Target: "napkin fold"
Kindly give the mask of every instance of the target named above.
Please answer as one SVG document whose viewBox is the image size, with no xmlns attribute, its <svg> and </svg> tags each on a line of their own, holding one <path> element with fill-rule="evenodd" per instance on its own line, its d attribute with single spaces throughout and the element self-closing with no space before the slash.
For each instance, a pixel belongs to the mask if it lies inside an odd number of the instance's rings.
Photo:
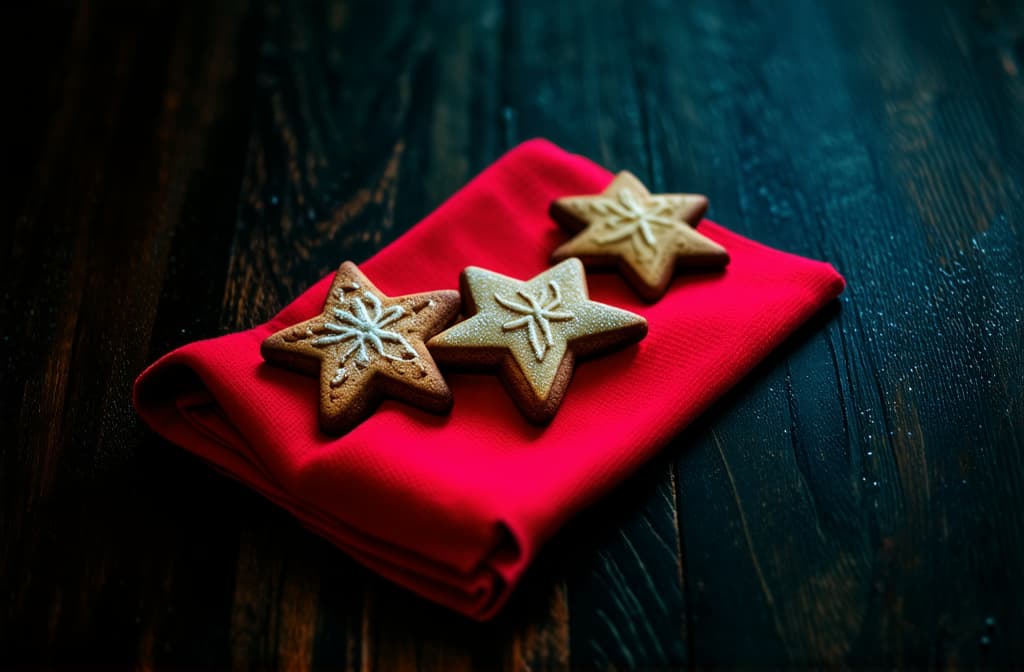
<svg viewBox="0 0 1024 672">
<path fill-rule="evenodd" d="M 267 323 L 242 332 L 188 344 L 162 357 L 138 376 L 134 392 L 135 408 L 153 430 L 263 494 L 371 569 L 421 595 L 479 620 L 490 618 L 501 608 L 541 545 L 571 517 L 620 482 L 733 385 L 795 329 L 841 292 L 845 281 L 830 265 L 770 249 L 705 220 L 698 230 L 727 248 L 732 260 L 723 273 L 678 275 L 665 297 L 653 305 L 641 302 L 616 274 L 589 274 L 591 298 L 639 313 L 649 321 L 649 336 L 636 346 L 579 364 L 561 409 L 547 428 L 526 422 L 494 375 L 446 374 L 456 401 L 450 416 L 438 417 L 397 402 L 385 402 L 373 416 L 339 439 L 318 430 L 317 380 L 263 363 L 258 346 L 270 333 L 320 313 L 331 277 L 316 283 Z M 389 296 L 458 287 L 459 272 L 470 264 L 526 280 L 548 267 L 550 251 L 567 237 L 548 216 L 549 202 L 561 196 L 599 192 L 613 179 L 611 172 L 542 140 L 532 140 L 510 151 L 400 238 L 360 265 L 364 272 Z"/>
</svg>

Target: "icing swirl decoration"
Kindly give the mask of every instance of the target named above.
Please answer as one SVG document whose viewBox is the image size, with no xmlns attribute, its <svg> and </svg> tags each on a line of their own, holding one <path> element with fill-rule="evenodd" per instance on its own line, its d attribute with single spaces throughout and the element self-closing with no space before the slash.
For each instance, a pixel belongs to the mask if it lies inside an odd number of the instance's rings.
<svg viewBox="0 0 1024 672">
<path fill-rule="evenodd" d="M 666 293 L 676 270 L 696 271 L 721 269 L 729 262 L 729 256 L 724 247 L 696 230 L 709 204 L 707 198 L 698 194 L 673 193 L 653 194 L 631 173 L 623 171 L 600 193 L 561 197 L 550 204 L 549 213 L 573 236 L 552 251 L 551 262 L 559 262 L 574 257 L 581 259 L 588 269 L 599 270 L 616 269 L 644 300 L 655 302 Z"/>
<path fill-rule="evenodd" d="M 524 328 L 527 330 L 529 341 L 538 362 L 542 362 L 548 350 L 553 344 L 550 322 L 571 320 L 575 317 L 569 312 L 555 310 L 563 304 L 558 282 L 550 281 L 547 287 L 535 296 L 521 289 L 516 292 L 525 302 L 525 304 L 503 298 L 499 294 L 494 294 L 495 301 L 507 309 L 522 316 L 506 322 L 502 326 L 503 331 L 512 331 Z M 545 295 L 549 291 L 552 298 L 545 303 Z M 538 336 L 538 329 L 544 338 L 542 342 Z"/>
<path fill-rule="evenodd" d="M 654 229 L 674 228 L 679 223 L 669 218 L 674 206 L 665 198 L 654 196 L 649 198 L 642 204 L 630 189 L 621 189 L 615 198 L 608 197 L 594 199 L 587 204 L 588 208 L 605 217 L 603 231 L 595 235 L 594 240 L 600 245 L 606 245 L 630 239 L 638 253 L 644 251 L 643 244 L 648 252 L 653 253 L 658 241 Z"/>
<path fill-rule="evenodd" d="M 336 321 L 326 320 L 316 329 L 308 327 L 305 333 L 306 337 L 312 337 L 311 344 L 320 348 L 342 343 L 351 343 L 338 354 L 337 373 L 331 381 L 332 386 L 342 384 L 348 376 L 344 364 L 354 355 L 357 367 L 369 365 L 372 356 L 398 361 L 413 361 L 420 356 L 400 333 L 385 328 L 403 318 L 407 314 L 401 305 L 394 305 L 384 310 L 378 297 L 366 291 L 362 297 L 351 301 L 352 309 L 346 311 L 340 307 L 332 307 L 330 313 Z M 390 343 L 397 347 L 399 353 L 393 354 L 387 350 Z M 338 289 L 338 299 L 343 299 L 343 289 Z"/>
</svg>

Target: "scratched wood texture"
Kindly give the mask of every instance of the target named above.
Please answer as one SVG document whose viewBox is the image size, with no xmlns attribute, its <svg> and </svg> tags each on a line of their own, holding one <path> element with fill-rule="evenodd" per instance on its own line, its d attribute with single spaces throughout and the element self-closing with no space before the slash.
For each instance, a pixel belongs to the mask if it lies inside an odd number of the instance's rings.
<svg viewBox="0 0 1024 672">
<path fill-rule="evenodd" d="M 391 670 L 680 668 L 716 665 L 1024 666 L 1024 279 L 1024 10 L 1018 2 L 566 1 L 178 3 L 42 3 L 4 9 L 6 92 L 0 239 L 0 404 L 0 665 Z M 630 168 L 655 188 L 706 192 L 713 219 L 771 245 L 833 262 L 850 282 L 841 300 L 818 316 L 649 465 L 553 540 L 505 612 L 490 624 L 471 623 L 383 582 L 259 497 L 145 430 L 129 406 L 129 385 L 145 364 L 176 345 L 257 324 L 344 258 L 363 259 L 393 240 L 509 147 L 541 135 L 614 169 Z"/>
</svg>

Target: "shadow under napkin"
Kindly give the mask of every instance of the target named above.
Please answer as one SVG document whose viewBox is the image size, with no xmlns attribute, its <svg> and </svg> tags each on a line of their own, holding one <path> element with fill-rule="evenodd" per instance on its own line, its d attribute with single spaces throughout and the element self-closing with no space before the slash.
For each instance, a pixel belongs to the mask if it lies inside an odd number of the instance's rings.
<svg viewBox="0 0 1024 672">
<path fill-rule="evenodd" d="M 642 314 L 649 322 L 649 336 L 637 346 L 579 365 L 560 412 L 546 429 L 525 422 L 494 376 L 450 376 L 456 407 L 443 419 L 391 402 L 344 437 L 327 437 L 316 428 L 315 380 L 287 372 L 267 372 L 258 345 L 272 331 L 316 315 L 323 305 L 330 277 L 316 284 L 266 324 L 247 331 L 186 345 L 160 359 L 139 376 L 135 390 L 135 408 L 154 430 L 264 494 L 376 572 L 432 600 L 480 620 L 499 611 L 541 545 L 571 517 L 629 475 L 843 289 L 843 278 L 829 265 L 770 249 L 704 220 L 699 230 L 728 249 L 732 260 L 723 273 L 679 276 L 659 303 L 643 304 L 615 274 L 589 275 L 591 298 Z M 546 212 L 556 197 L 600 191 L 613 177 L 607 170 L 538 139 L 513 149 L 398 240 L 360 266 L 389 295 L 457 287 L 459 272 L 469 264 L 526 279 L 546 269 L 556 227 Z"/>
</svg>

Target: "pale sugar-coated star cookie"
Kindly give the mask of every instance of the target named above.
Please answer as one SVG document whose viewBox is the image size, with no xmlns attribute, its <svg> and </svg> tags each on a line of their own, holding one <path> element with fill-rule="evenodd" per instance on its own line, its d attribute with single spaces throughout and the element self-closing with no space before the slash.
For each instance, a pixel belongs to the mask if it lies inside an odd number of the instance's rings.
<svg viewBox="0 0 1024 672">
<path fill-rule="evenodd" d="M 427 345 L 438 362 L 476 369 L 496 369 L 517 405 L 529 420 L 542 424 L 553 419 L 568 388 L 576 360 L 641 340 L 647 333 L 647 321 L 639 315 L 590 300 L 582 265 L 578 259 L 569 259 L 524 282 L 477 267 L 466 268 L 461 275 L 461 291 L 468 318 L 430 339 Z"/>
<path fill-rule="evenodd" d="M 560 225 L 577 235 L 557 248 L 551 255 L 554 262 L 573 257 L 579 257 L 588 269 L 617 268 L 638 294 L 647 301 L 657 301 L 665 294 L 676 269 L 717 269 L 725 266 L 729 260 L 728 253 L 722 246 L 699 233 L 695 228 L 709 205 L 705 196 L 690 194 L 651 194 L 641 182 L 629 172 L 622 171 L 601 194 L 564 197 L 553 202 L 549 213 Z"/>
</svg>

